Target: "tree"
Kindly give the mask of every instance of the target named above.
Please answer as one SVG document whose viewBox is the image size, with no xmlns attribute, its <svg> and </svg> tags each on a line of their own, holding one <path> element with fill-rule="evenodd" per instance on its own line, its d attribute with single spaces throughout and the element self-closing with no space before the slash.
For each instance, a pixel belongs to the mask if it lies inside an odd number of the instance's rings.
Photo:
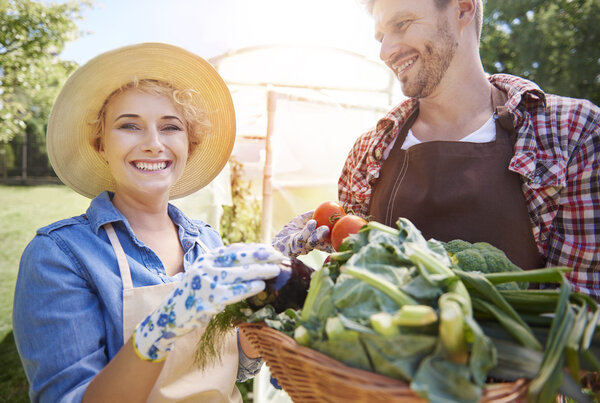
<svg viewBox="0 0 600 403">
<path fill-rule="evenodd" d="M 588 99 L 600 105 L 600 24 L 600 0 L 484 0 L 484 24 L 482 35 L 481 52 L 485 70 L 489 73 L 506 73 L 518 75 L 534 81 L 546 92 Z"/>
<path fill-rule="evenodd" d="M 74 62 L 61 61 L 58 57 L 66 42 L 76 38 L 79 34 L 75 21 L 81 18 L 83 9 L 91 5 L 90 0 L 69 1 L 59 4 L 30 0 L 0 0 L 0 143 L 4 143 L 6 155 L 6 144 L 16 137 L 22 140 L 26 135 L 34 136 L 37 144 L 43 144 L 46 123 L 53 101 L 66 78 L 77 67 Z M 18 156 L 19 150 L 12 149 L 12 153 Z M 46 154 L 43 148 L 37 152 Z"/>
</svg>

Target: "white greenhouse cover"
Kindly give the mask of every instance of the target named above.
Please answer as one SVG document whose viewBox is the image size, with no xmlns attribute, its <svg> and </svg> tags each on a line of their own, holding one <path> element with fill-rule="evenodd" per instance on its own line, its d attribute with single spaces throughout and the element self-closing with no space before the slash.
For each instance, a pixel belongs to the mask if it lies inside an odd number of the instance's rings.
<svg viewBox="0 0 600 403">
<path fill-rule="evenodd" d="M 346 50 L 324 47 L 289 45 L 272 45 L 232 51 L 210 60 L 230 88 L 236 112 L 237 136 L 233 154 L 243 165 L 246 178 L 253 183 L 255 196 L 260 199 L 263 195 L 265 161 L 272 159 L 272 198 L 270 207 L 263 204 L 263 222 L 270 223 L 263 241 L 270 241 L 270 237 L 292 218 L 301 213 L 312 209 L 322 201 L 328 199 L 337 200 L 337 182 L 345 159 L 354 142 L 359 135 L 375 125 L 377 121 L 392 105 L 401 101 L 403 97 L 396 79 L 383 63 Z M 267 132 L 271 138 L 271 156 L 266 155 Z M 226 193 L 221 191 L 223 204 L 231 202 Z M 268 108 L 268 94 L 272 94 L 274 101 Z M 212 195 L 209 202 L 221 202 Z"/>
</svg>

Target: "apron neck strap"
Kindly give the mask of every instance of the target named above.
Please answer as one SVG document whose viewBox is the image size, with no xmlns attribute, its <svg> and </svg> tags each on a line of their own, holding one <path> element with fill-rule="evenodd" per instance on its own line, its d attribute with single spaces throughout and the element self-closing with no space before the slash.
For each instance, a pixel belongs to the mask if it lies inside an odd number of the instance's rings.
<svg viewBox="0 0 600 403">
<path fill-rule="evenodd" d="M 113 227 L 111 223 L 108 223 L 103 226 L 108 236 L 110 242 L 116 255 L 120 272 L 121 277 L 123 284 L 123 289 L 129 289 L 133 288 L 132 280 L 129 265 L 127 261 L 126 255 L 124 251 Z"/>
<path fill-rule="evenodd" d="M 199 239 L 196 239 L 197 242 L 205 252 L 205 253 L 209 253 L 210 249 L 206 244 Z"/>
<path fill-rule="evenodd" d="M 416 120 L 419 114 L 419 107 L 417 106 L 413 112 L 407 117 L 398 134 L 396 139 L 395 144 L 399 144 L 400 147 L 404 142 L 409 131 Z"/>
</svg>

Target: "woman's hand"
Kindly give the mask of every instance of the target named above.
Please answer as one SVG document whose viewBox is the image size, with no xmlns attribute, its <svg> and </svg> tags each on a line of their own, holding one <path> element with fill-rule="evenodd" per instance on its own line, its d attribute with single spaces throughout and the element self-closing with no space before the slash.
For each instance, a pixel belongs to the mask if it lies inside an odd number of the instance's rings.
<svg viewBox="0 0 600 403">
<path fill-rule="evenodd" d="M 287 256 L 292 257 L 309 253 L 312 249 L 318 249 L 327 252 L 334 252 L 329 240 L 330 231 L 328 227 L 324 225 L 317 227 L 317 222 L 312 217 L 314 211 L 309 211 L 294 218 L 287 224 L 282 229 L 274 238 L 272 243 L 275 248 Z"/>
<path fill-rule="evenodd" d="M 263 290 L 265 285 L 263 280 L 275 277 L 281 272 L 278 264 L 286 258 L 270 246 L 262 244 L 233 244 L 216 249 L 200 257 L 186 273 L 183 279 L 165 301 L 136 328 L 133 335 L 133 344 L 139 357 L 151 361 L 160 361 L 164 359 L 176 339 L 207 323 L 213 315 L 223 310 L 226 305 L 241 301 Z"/>
</svg>

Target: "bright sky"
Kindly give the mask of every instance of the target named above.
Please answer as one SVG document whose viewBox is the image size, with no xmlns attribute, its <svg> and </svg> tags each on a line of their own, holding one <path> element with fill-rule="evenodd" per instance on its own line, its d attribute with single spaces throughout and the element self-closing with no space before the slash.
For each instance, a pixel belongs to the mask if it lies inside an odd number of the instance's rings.
<svg viewBox="0 0 600 403">
<path fill-rule="evenodd" d="M 359 0 L 114 0 L 96 0 L 95 6 L 85 12 L 84 19 L 78 22 L 80 29 L 89 33 L 68 45 L 62 55 L 62 59 L 73 60 L 81 64 L 104 51 L 134 43 L 152 41 L 165 42 L 183 47 L 205 58 L 213 57 L 228 51 L 250 46 L 269 44 L 315 44 L 336 47 L 353 51 L 378 60 L 378 44 L 373 37 L 372 21 Z"/>
</svg>

